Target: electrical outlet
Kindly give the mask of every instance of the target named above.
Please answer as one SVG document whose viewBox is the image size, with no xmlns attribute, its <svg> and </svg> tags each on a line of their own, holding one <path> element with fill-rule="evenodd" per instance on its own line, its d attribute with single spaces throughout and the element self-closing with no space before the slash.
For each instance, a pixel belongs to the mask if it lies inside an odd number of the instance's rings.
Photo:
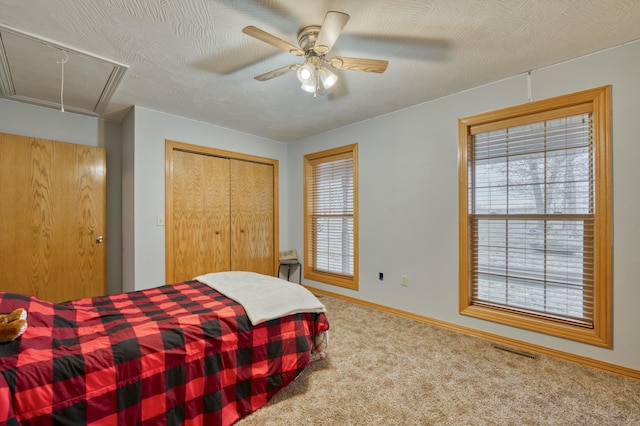
<svg viewBox="0 0 640 426">
<path fill-rule="evenodd" d="M 407 285 L 408 287 L 408 276 L 406 275 L 401 275 L 401 285 L 406 287 Z"/>
</svg>

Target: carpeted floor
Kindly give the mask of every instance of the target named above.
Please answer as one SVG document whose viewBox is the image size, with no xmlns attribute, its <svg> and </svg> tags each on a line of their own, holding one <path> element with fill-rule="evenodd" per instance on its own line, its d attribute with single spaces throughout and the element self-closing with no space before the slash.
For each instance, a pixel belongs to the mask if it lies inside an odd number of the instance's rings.
<svg viewBox="0 0 640 426">
<path fill-rule="evenodd" d="M 326 296 L 318 296 L 327 308 L 331 328 L 327 358 L 310 365 L 291 385 L 276 395 L 266 406 L 238 422 L 240 426 L 263 425 L 640 425 L 640 381 L 541 355 L 533 359 L 494 348 L 491 342 L 442 329 Z"/>
</svg>

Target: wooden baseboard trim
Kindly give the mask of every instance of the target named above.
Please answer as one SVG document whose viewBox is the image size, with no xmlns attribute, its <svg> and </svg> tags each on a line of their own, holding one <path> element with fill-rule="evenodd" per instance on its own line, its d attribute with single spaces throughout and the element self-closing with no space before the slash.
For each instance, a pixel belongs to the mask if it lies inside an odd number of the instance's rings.
<svg viewBox="0 0 640 426">
<path fill-rule="evenodd" d="M 546 347 L 502 336 L 428 317 L 416 314 L 379 304 L 359 299 L 304 285 L 307 289 L 314 293 L 334 297 L 355 304 L 393 314 L 431 325 L 468 335 L 484 339 L 492 342 L 510 346 L 527 351 L 549 356 L 609 372 L 635 379 L 640 381 L 640 371 L 626 367 Z"/>
</svg>

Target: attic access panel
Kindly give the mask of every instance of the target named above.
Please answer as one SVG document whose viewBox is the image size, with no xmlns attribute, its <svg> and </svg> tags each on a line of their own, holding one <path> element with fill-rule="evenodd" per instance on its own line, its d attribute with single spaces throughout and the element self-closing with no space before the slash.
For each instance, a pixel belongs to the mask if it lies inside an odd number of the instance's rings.
<svg viewBox="0 0 640 426">
<path fill-rule="evenodd" d="M 68 111 L 90 115 L 101 115 L 128 67 L 124 65 L 4 26 L 0 26 L 0 94 L 5 98 L 53 108 L 63 108 Z M 61 63 L 64 59 L 64 81 Z"/>
</svg>

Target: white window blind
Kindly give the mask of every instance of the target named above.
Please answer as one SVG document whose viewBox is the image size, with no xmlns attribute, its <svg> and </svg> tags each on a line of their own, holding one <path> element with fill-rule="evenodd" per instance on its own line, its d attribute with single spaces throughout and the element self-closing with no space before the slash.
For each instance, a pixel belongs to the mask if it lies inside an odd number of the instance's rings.
<svg viewBox="0 0 640 426">
<path fill-rule="evenodd" d="M 542 315 L 586 327 L 593 327 L 594 302 L 594 165 L 593 128 L 590 114 L 587 113 L 475 134 L 469 138 L 468 185 L 468 209 L 470 230 L 471 284 L 472 303 Z"/>
<path fill-rule="evenodd" d="M 310 231 L 310 246 L 313 262 L 312 268 L 317 271 L 332 273 L 352 277 L 354 273 L 354 165 L 352 156 L 348 154 L 340 154 L 331 157 L 318 159 L 311 162 L 310 180 L 307 184 L 310 191 L 309 198 L 310 210 L 309 214 L 311 222 Z"/>
</svg>

